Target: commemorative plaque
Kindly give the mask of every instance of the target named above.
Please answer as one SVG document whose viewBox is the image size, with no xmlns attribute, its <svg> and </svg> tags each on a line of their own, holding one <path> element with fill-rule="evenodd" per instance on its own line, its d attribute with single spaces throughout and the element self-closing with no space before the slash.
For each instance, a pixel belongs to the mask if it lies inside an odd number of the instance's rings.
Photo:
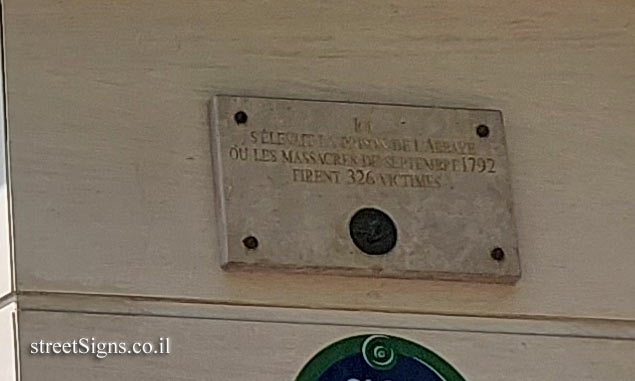
<svg viewBox="0 0 635 381">
<path fill-rule="evenodd" d="M 486 110 L 224 96 L 216 96 L 211 107 L 212 141 L 220 249 L 225 270 L 266 270 L 329 273 L 358 276 L 468 280 L 512 283 L 521 277 L 503 123 L 501 111 Z"/>
</svg>

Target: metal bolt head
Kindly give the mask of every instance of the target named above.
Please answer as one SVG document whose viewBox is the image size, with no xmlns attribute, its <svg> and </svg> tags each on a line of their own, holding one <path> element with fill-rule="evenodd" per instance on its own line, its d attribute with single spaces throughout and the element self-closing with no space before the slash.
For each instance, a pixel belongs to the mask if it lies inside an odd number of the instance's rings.
<svg viewBox="0 0 635 381">
<path fill-rule="evenodd" d="M 249 237 L 245 237 L 242 242 L 245 247 L 249 250 L 253 250 L 257 248 L 259 243 L 256 237 L 252 236 L 247 236 Z"/>
<path fill-rule="evenodd" d="M 476 132 L 479 137 L 484 138 L 489 136 L 490 130 L 488 126 L 483 124 L 478 126 L 477 125 Z"/>
<path fill-rule="evenodd" d="M 359 210 L 354 214 L 349 223 L 349 233 L 354 244 L 363 252 L 369 255 L 382 255 L 387 253 L 395 247 L 397 240 L 397 230 L 395 225 L 391 218 L 385 213 L 375 208 L 364 208 Z"/>
<path fill-rule="evenodd" d="M 491 258 L 497 261 L 501 261 L 504 259 L 505 255 L 505 254 L 502 248 L 496 247 L 498 248 L 494 248 L 491 252 Z"/>
<path fill-rule="evenodd" d="M 235 113 L 234 118 L 235 122 L 238 124 L 244 124 L 246 123 L 248 119 L 248 115 L 243 111 L 239 111 Z"/>
</svg>

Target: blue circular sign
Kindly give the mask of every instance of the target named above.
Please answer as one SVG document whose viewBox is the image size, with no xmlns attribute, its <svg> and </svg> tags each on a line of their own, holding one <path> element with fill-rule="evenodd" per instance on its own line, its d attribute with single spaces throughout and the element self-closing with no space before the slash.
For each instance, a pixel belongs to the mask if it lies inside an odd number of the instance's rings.
<svg viewBox="0 0 635 381">
<path fill-rule="evenodd" d="M 297 377 L 296 381 L 466 381 L 463 377 L 448 363 L 432 351 L 413 342 L 397 337 L 386 335 L 363 335 L 345 339 L 331 345 L 320 352 L 305 366 Z"/>
</svg>

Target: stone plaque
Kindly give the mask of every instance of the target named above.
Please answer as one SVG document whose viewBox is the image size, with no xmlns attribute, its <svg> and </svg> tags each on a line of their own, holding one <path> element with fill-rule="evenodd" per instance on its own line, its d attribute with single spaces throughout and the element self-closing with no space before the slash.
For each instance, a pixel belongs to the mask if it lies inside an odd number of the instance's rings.
<svg viewBox="0 0 635 381">
<path fill-rule="evenodd" d="M 498 282 L 515 282 L 521 275 L 513 210 L 504 132 L 501 111 L 487 110 L 218 96 L 212 106 L 212 145 L 217 202 L 220 249 L 223 267 L 228 270 L 282 270 L 385 277 L 453 279 Z"/>
</svg>

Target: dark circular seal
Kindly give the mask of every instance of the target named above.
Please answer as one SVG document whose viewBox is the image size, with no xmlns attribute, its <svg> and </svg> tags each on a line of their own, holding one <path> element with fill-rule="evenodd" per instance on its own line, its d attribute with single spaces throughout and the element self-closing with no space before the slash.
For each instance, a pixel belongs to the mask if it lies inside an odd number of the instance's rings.
<svg viewBox="0 0 635 381">
<path fill-rule="evenodd" d="M 370 255 L 382 255 L 387 253 L 395 247 L 397 240 L 397 230 L 395 225 L 391 218 L 385 213 L 375 208 L 364 208 L 357 211 L 352 217 L 349 224 L 349 230 L 351 238 L 355 245 L 363 252 Z"/>
</svg>

